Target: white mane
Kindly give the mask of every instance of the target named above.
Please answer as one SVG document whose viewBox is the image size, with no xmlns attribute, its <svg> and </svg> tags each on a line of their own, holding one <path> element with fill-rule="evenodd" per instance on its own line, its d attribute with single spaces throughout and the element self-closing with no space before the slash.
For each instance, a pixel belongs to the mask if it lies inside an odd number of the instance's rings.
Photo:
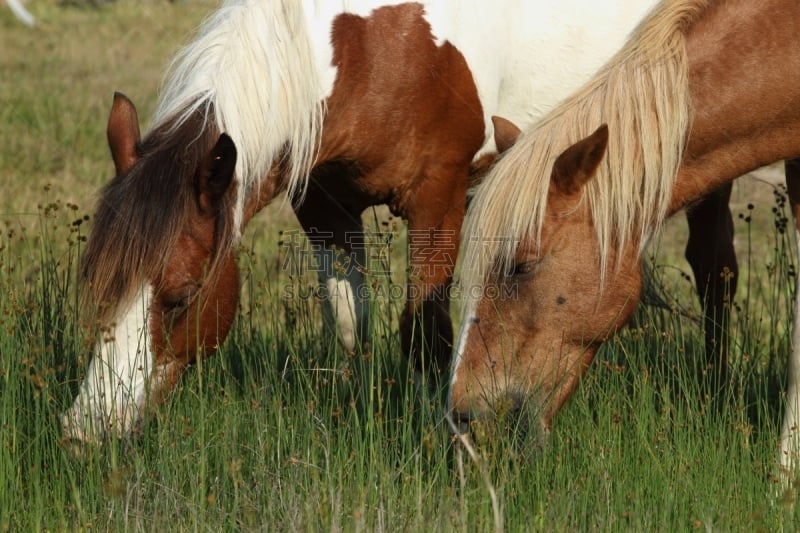
<svg viewBox="0 0 800 533">
<path fill-rule="evenodd" d="M 235 178 L 239 185 L 235 227 L 240 228 L 245 198 L 268 172 L 276 159 L 282 158 L 287 172 L 288 193 L 296 199 L 304 193 L 309 169 L 317 148 L 323 113 L 323 89 L 315 62 L 304 11 L 300 2 L 289 0 L 227 0 L 200 28 L 196 37 L 175 58 L 164 81 L 153 121 L 153 128 L 163 124 L 175 129 L 197 110 L 213 111 L 217 127 L 232 138 L 237 147 L 238 155 Z"/>
</svg>

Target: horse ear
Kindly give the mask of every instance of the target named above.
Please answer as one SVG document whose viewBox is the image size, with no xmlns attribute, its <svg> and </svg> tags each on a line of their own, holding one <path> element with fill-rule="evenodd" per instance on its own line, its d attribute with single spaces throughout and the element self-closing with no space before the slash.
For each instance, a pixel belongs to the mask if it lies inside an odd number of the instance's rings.
<svg viewBox="0 0 800 533">
<path fill-rule="evenodd" d="M 124 173 L 131 168 L 138 158 L 136 151 L 136 146 L 140 139 L 140 134 L 137 111 L 133 103 L 123 93 L 115 92 L 114 99 L 107 126 L 107 137 L 117 175 Z"/>
<path fill-rule="evenodd" d="M 198 171 L 197 178 L 198 202 L 203 213 L 213 215 L 217 213 L 221 201 L 231 185 L 235 171 L 237 156 L 237 150 L 233 141 L 227 134 L 222 133 L 215 145 L 204 158 Z"/>
<path fill-rule="evenodd" d="M 562 194 L 571 195 L 576 193 L 593 177 L 605 154 L 608 143 L 608 126 L 603 123 L 593 134 L 571 146 L 560 155 L 555 162 L 552 173 L 551 182 Z"/>
<path fill-rule="evenodd" d="M 521 132 L 520 128 L 510 121 L 500 116 L 492 116 L 491 119 L 494 126 L 494 132 L 495 142 L 498 152 L 502 154 L 514 145 Z"/>
<path fill-rule="evenodd" d="M 484 179 L 493 165 L 496 163 L 500 156 L 514 145 L 521 132 L 519 128 L 510 121 L 502 117 L 496 116 L 491 116 L 494 127 L 494 136 L 497 153 L 490 153 L 484 155 L 470 166 L 468 178 L 468 190 L 478 186 Z"/>
</svg>

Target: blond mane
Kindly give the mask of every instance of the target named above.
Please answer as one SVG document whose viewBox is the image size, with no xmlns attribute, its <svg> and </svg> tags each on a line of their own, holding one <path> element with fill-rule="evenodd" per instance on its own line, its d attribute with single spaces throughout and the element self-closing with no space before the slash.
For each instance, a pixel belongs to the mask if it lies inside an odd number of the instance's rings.
<svg viewBox="0 0 800 533">
<path fill-rule="evenodd" d="M 527 239 L 540 240 L 553 163 L 563 150 L 590 134 L 602 124 L 608 124 L 610 136 L 608 150 L 595 178 L 588 183 L 583 194 L 591 209 L 600 250 L 601 278 L 606 277 L 611 250 L 621 250 L 631 241 L 641 248 L 652 234 L 658 231 L 666 215 L 676 175 L 681 163 L 691 117 L 685 32 L 712 0 L 665 0 L 636 29 L 627 43 L 587 84 L 520 137 L 515 145 L 503 156 L 478 189 L 467 215 L 462 280 L 463 287 L 482 287 L 490 273 L 506 271 L 513 262 L 518 242 Z"/>
</svg>

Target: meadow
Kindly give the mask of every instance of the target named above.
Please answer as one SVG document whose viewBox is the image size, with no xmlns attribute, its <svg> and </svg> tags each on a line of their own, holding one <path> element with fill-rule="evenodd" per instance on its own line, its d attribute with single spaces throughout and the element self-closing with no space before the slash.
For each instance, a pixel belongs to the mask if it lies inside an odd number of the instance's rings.
<svg viewBox="0 0 800 533">
<path fill-rule="evenodd" d="M 35 29 L 25 28 L 0 4 L 0 531 L 366 531 L 490 531 L 649 530 L 792 531 L 800 527 L 796 502 L 800 479 L 777 471 L 777 445 L 783 404 L 793 288 L 796 276 L 795 245 L 783 192 L 776 184 L 774 167 L 735 184 L 733 207 L 741 272 L 731 316 L 731 376 L 725 389 L 709 388 L 698 304 L 682 251 L 687 236 L 682 215 L 673 220 L 648 255 L 658 298 L 640 308 L 635 321 L 604 347 L 577 392 L 556 420 L 548 443 L 543 446 L 499 429 L 484 435 L 475 460 L 466 457 L 461 470 L 442 408 L 444 397 L 416 388 L 400 351 L 396 322 L 404 301 L 393 290 L 404 283 L 404 224 L 380 209 L 365 213 L 365 220 L 387 248 L 378 250 L 393 275 L 376 275 L 372 283 L 385 289 L 372 308 L 372 350 L 367 356 L 344 353 L 332 337 L 323 333 L 313 274 L 289 270 L 300 230 L 285 202 L 277 201 L 250 223 L 241 247 L 242 301 L 236 325 L 220 350 L 187 372 L 172 397 L 155 411 L 134 439 L 110 442 L 77 460 L 63 444 L 56 415 L 71 403 L 91 354 L 93 340 L 77 313 L 76 271 L 98 190 L 114 172 L 105 141 L 106 118 L 115 89 L 131 97 L 145 121 L 152 111 L 162 74 L 172 55 L 216 2 L 121 1 L 98 4 L 31 0 L 27 5 L 38 20 Z"/>
</svg>

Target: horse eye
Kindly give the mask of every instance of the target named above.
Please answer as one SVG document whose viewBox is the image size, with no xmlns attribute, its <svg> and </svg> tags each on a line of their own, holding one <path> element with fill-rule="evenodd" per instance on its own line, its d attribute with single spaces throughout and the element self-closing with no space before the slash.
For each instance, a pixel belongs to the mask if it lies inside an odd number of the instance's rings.
<svg viewBox="0 0 800 533">
<path fill-rule="evenodd" d="M 164 295 L 161 300 L 161 304 L 166 311 L 176 311 L 187 307 L 198 288 L 196 284 L 191 284 L 169 294 Z"/>
<path fill-rule="evenodd" d="M 162 305 L 166 311 L 175 311 L 184 308 L 188 306 L 188 297 L 184 297 L 182 298 L 170 298 L 168 299 L 166 298 L 162 300 Z"/>
<path fill-rule="evenodd" d="M 509 277 L 522 276 L 532 273 L 535 269 L 539 263 L 538 259 L 533 261 L 527 261 L 514 264 L 510 270 Z"/>
</svg>

